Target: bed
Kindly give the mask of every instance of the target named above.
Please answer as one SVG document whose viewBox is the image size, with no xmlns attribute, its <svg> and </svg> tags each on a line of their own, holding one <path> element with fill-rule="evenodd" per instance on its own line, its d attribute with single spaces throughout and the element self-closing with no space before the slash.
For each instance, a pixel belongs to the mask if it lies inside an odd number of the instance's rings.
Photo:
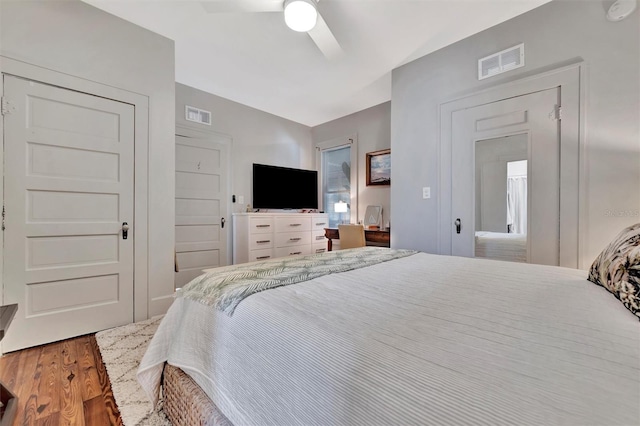
<svg viewBox="0 0 640 426">
<path fill-rule="evenodd" d="M 309 274 L 311 279 L 279 286 L 247 296 L 236 305 L 207 303 L 186 293 L 178 297 L 164 318 L 141 363 L 137 378 L 153 401 L 157 401 L 165 363 L 170 364 L 165 380 L 167 398 L 184 398 L 187 402 L 165 401 L 165 405 L 182 407 L 184 416 L 173 418 L 175 424 L 193 424 L 186 411 L 204 407 L 210 411 L 201 424 L 278 425 L 570 424 L 619 425 L 638 424 L 640 418 L 640 325 L 637 318 L 606 290 L 587 281 L 587 272 L 557 267 L 414 253 L 365 266 L 322 275 Z M 205 394 L 206 403 L 187 403 L 194 396 L 172 389 L 192 382 L 198 400 Z M 368 247 L 343 252 L 382 250 L 390 249 Z"/>
<path fill-rule="evenodd" d="M 527 263 L 527 234 L 502 233 L 483 231 L 475 231 L 475 253 L 476 257 L 487 258 L 498 260 Z"/>
</svg>

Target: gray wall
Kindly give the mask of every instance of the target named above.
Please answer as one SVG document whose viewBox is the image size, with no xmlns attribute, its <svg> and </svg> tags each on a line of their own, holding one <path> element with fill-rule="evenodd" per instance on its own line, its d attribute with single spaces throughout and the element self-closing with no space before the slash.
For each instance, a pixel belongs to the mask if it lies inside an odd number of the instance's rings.
<svg viewBox="0 0 640 426">
<path fill-rule="evenodd" d="M 585 92 L 586 98 L 585 146 L 582 152 L 586 173 L 586 235 L 582 235 L 584 250 L 582 260 L 586 267 L 599 252 L 623 227 L 639 221 L 640 199 L 640 148 L 639 136 L 640 90 L 640 10 L 623 21 L 614 23 L 605 20 L 605 5 L 612 2 L 557 0 L 421 58 L 393 71 L 391 123 L 392 150 L 393 156 L 391 205 L 394 211 L 394 225 L 392 229 L 392 244 L 396 247 L 414 248 L 433 253 L 437 252 L 438 218 L 438 183 L 439 105 L 462 95 L 558 67 L 579 59 L 585 60 L 587 71 Z M 525 42 L 526 66 L 499 76 L 481 81 L 477 80 L 477 59 L 522 42 Z M 432 199 L 421 199 L 422 186 L 432 186 Z"/>
<path fill-rule="evenodd" d="M 315 169 L 310 128 L 306 126 L 182 84 L 176 83 L 175 116 L 176 125 L 202 131 L 211 131 L 229 135 L 233 139 L 231 151 L 232 166 L 232 194 L 244 196 L 245 202 L 243 206 L 238 203 L 232 205 L 233 212 L 240 212 L 246 210 L 246 204 L 251 204 L 252 184 L 252 163 L 257 163 L 296 168 Z M 212 125 L 208 126 L 185 120 L 185 104 L 212 112 Z"/>
<path fill-rule="evenodd" d="M 174 214 L 174 43 L 170 40 L 99 10 L 77 0 L 62 1 L 0 1 L 0 55 L 74 76 L 144 95 L 149 98 L 149 202 L 148 206 L 149 240 L 149 264 L 137 267 L 148 267 L 149 281 L 149 316 L 163 313 L 172 301 L 173 286 Z"/>
<path fill-rule="evenodd" d="M 383 225 L 391 219 L 390 187 L 366 186 L 366 153 L 379 150 L 390 148 L 390 120 L 391 102 L 386 102 L 378 105 L 344 117 L 313 127 L 311 131 L 314 145 L 321 142 L 355 134 L 357 134 L 358 142 L 357 152 L 358 158 L 358 221 L 363 219 L 367 205 L 383 205 Z M 392 171 L 395 166 L 394 152 L 392 150 Z M 397 185 L 392 181 L 392 186 Z"/>
</svg>

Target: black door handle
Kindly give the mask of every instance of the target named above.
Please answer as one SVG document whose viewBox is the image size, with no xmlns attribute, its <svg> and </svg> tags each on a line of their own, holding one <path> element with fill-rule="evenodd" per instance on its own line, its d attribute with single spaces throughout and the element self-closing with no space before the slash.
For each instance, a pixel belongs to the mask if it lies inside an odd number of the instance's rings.
<svg viewBox="0 0 640 426">
<path fill-rule="evenodd" d="M 456 227 L 456 231 L 458 235 L 459 234 L 461 233 L 461 219 L 459 218 L 457 218 L 454 223 Z"/>
<path fill-rule="evenodd" d="M 126 240 L 128 237 L 128 233 L 129 227 L 127 222 L 123 222 L 122 227 L 122 238 Z"/>
<path fill-rule="evenodd" d="M 221 228 L 224 228 L 226 221 L 224 217 L 222 217 L 221 220 Z"/>
</svg>

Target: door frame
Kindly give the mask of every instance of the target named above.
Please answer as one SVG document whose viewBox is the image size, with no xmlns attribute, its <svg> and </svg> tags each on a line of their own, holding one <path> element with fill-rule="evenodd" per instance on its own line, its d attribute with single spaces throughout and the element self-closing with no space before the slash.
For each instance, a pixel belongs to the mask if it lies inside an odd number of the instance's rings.
<svg viewBox="0 0 640 426">
<path fill-rule="evenodd" d="M 210 142 L 220 143 L 226 145 L 228 154 L 227 163 L 228 178 L 227 179 L 227 198 L 232 194 L 233 163 L 232 156 L 233 138 L 229 135 L 218 132 L 191 128 L 180 124 L 176 124 L 175 131 L 175 135 L 188 138 L 199 139 L 203 139 Z M 227 219 L 226 223 L 230 230 L 227 236 L 226 246 L 227 250 L 226 258 L 226 265 L 232 265 L 232 245 L 233 239 L 231 211 L 233 203 L 228 198 L 226 205 L 226 209 L 223 213 Z M 175 216 L 174 218 L 174 230 L 175 228 Z"/>
<path fill-rule="evenodd" d="M 440 200 L 437 220 L 438 232 L 437 247 L 440 254 L 451 254 L 452 246 L 451 230 L 453 225 L 452 212 L 452 116 L 453 112 L 553 88 L 560 87 L 562 112 L 560 136 L 560 238 L 559 265 L 574 268 L 583 268 L 584 241 L 587 241 L 585 197 L 586 192 L 584 148 L 585 132 L 585 108 L 586 68 L 582 60 L 573 64 L 471 93 L 460 95 L 439 104 L 438 183 Z"/>
<path fill-rule="evenodd" d="M 66 89 L 133 105 L 134 110 L 134 216 L 133 237 L 134 241 L 133 318 L 135 322 L 147 319 L 149 311 L 148 258 L 148 158 L 149 132 L 149 100 L 147 96 L 109 86 L 92 81 L 12 59 L 4 56 L 0 56 L 0 75 L 2 79 L 0 86 L 0 96 L 4 96 L 4 75 L 8 75 Z M 4 149 L 2 149 L 0 155 L 0 198 L 4 203 Z M 0 277 L 3 277 L 4 237 L 0 249 Z M 4 148 L 4 134 L 3 120 L 0 120 L 0 142 Z M 2 281 L 0 296 L 0 306 L 4 300 L 4 284 Z"/>
</svg>

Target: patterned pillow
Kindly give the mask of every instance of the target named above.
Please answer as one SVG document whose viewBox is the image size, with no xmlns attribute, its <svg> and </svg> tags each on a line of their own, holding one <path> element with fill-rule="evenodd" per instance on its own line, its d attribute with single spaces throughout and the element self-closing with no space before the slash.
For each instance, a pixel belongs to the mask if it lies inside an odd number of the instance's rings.
<svg viewBox="0 0 640 426">
<path fill-rule="evenodd" d="M 595 260 L 590 269 L 588 280 L 605 288 L 616 296 L 632 313 L 640 318 L 640 222 L 623 230 L 600 254 Z"/>
</svg>

